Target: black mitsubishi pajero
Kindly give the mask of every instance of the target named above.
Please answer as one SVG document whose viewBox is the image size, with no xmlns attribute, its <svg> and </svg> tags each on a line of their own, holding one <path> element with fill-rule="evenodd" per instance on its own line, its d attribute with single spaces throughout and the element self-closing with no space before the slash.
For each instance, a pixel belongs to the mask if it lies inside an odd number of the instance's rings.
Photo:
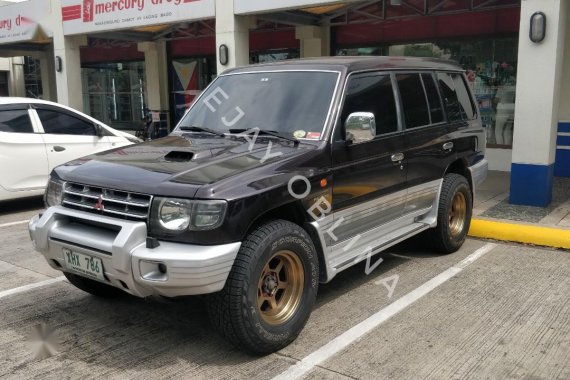
<svg viewBox="0 0 570 380">
<path fill-rule="evenodd" d="M 485 136 L 476 105 L 460 66 L 441 60 L 392 57 L 349 58 L 345 57 L 294 61 L 233 69 L 222 74 L 206 89 L 168 137 L 75 160 L 54 170 L 46 193 L 47 211 L 30 221 L 29 229 L 36 249 L 42 253 L 53 268 L 61 270 L 73 285 L 96 296 L 112 296 L 121 290 L 140 297 L 155 296 L 174 297 L 206 293 L 212 323 L 228 340 L 252 352 L 269 353 L 284 347 L 296 338 L 310 316 L 319 284 L 330 281 L 339 272 L 411 236 L 422 233 L 425 243 L 441 253 L 454 253 L 463 243 L 469 228 L 475 187 L 486 177 Z"/>
</svg>

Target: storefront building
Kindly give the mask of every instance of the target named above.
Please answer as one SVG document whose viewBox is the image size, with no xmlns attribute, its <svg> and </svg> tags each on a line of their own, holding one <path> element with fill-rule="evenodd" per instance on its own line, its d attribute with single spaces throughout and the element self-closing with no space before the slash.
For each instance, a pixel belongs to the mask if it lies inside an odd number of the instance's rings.
<svg viewBox="0 0 570 380">
<path fill-rule="evenodd" d="M 487 130 L 487 154 L 492 170 L 512 171 L 511 202 L 542 206 L 550 202 L 553 176 L 570 176 L 570 121 L 565 100 L 570 101 L 570 86 L 563 79 L 570 74 L 570 64 L 563 59 L 570 39 L 566 39 L 566 5 L 564 0 L 404 0 L 349 1 L 320 0 L 30 0 L 1 7 L 14 23 L 17 18 L 26 20 L 19 33 L 0 28 L 0 56 L 26 55 L 31 63 L 39 62 L 35 83 L 31 77 L 26 86 L 29 96 L 36 94 L 77 108 L 118 129 L 134 130 L 140 127 L 149 112 L 161 113 L 173 127 L 197 95 L 222 71 L 233 66 L 304 57 L 343 55 L 427 56 L 455 60 L 464 68 L 481 111 L 481 118 Z M 530 16 L 541 11 L 547 18 L 545 40 L 533 43 L 529 38 Z M 220 63 L 219 49 L 223 44 L 227 49 L 227 62 Z"/>
<path fill-rule="evenodd" d="M 0 96 L 24 96 L 25 92 L 23 71 L 24 57 L 13 57 L 11 58 L 0 58 Z"/>
</svg>

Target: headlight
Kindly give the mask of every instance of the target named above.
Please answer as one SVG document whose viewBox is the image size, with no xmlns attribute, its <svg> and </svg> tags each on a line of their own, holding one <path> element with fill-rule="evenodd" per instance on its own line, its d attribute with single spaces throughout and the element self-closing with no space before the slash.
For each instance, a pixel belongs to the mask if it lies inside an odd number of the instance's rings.
<svg viewBox="0 0 570 380">
<path fill-rule="evenodd" d="M 219 200 L 208 201 L 179 199 L 173 198 L 160 198 L 155 200 L 158 202 L 158 209 L 156 214 L 161 228 L 167 230 L 180 232 L 186 230 L 210 230 L 219 227 L 223 222 L 228 202 Z"/>
<path fill-rule="evenodd" d="M 61 181 L 62 180 L 56 178 L 50 177 L 46 190 L 44 197 L 44 201 L 47 207 L 50 207 L 62 204 L 63 197 L 63 193 L 65 182 Z"/>
<path fill-rule="evenodd" d="M 191 204 L 190 201 L 182 199 L 163 199 L 159 207 L 159 222 L 163 228 L 174 231 L 182 231 L 187 229 L 190 223 Z"/>
</svg>

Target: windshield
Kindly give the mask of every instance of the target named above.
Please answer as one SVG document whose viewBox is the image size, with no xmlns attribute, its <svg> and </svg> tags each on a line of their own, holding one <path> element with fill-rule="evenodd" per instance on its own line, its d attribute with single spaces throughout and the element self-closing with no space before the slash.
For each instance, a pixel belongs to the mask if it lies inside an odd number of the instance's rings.
<svg viewBox="0 0 570 380">
<path fill-rule="evenodd" d="M 288 72 L 272 72 L 237 74 L 219 77 L 206 91 L 179 123 L 178 129 L 197 127 L 219 132 L 237 133 L 255 128 L 279 133 L 285 136 L 318 140 L 321 136 L 330 106 L 339 74 L 332 72 L 314 72 L 290 71 Z"/>
</svg>

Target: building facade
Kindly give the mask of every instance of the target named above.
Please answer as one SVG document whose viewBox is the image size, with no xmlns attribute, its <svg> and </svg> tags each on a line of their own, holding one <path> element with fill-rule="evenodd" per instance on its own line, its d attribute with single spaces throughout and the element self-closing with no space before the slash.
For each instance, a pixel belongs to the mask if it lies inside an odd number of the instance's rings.
<svg viewBox="0 0 570 380">
<path fill-rule="evenodd" d="M 11 57 L 9 58 L 0 58 L 0 96 L 25 96 L 24 65 L 25 60 L 24 57 Z"/>
<path fill-rule="evenodd" d="M 512 171 L 511 203 L 545 206 L 550 202 L 554 176 L 570 176 L 570 110 L 565 101 L 570 101 L 570 55 L 564 59 L 570 44 L 566 27 L 568 9 L 565 0 L 378 0 L 374 1 L 296 0 L 30 0 L 0 7 L 0 57 L 28 56 L 26 92 L 30 97 L 40 93 L 43 98 L 57 101 L 83 111 L 116 128 L 130 130 L 138 129 L 148 111 L 162 112 L 173 127 L 196 97 L 222 70 L 239 65 L 295 58 L 336 55 L 428 56 L 455 60 L 465 69 L 487 130 L 487 153 L 492 170 Z M 535 42 L 530 41 L 531 16 L 540 11 L 546 20 L 544 40 Z M 36 77 L 29 73 L 35 67 Z"/>
</svg>

